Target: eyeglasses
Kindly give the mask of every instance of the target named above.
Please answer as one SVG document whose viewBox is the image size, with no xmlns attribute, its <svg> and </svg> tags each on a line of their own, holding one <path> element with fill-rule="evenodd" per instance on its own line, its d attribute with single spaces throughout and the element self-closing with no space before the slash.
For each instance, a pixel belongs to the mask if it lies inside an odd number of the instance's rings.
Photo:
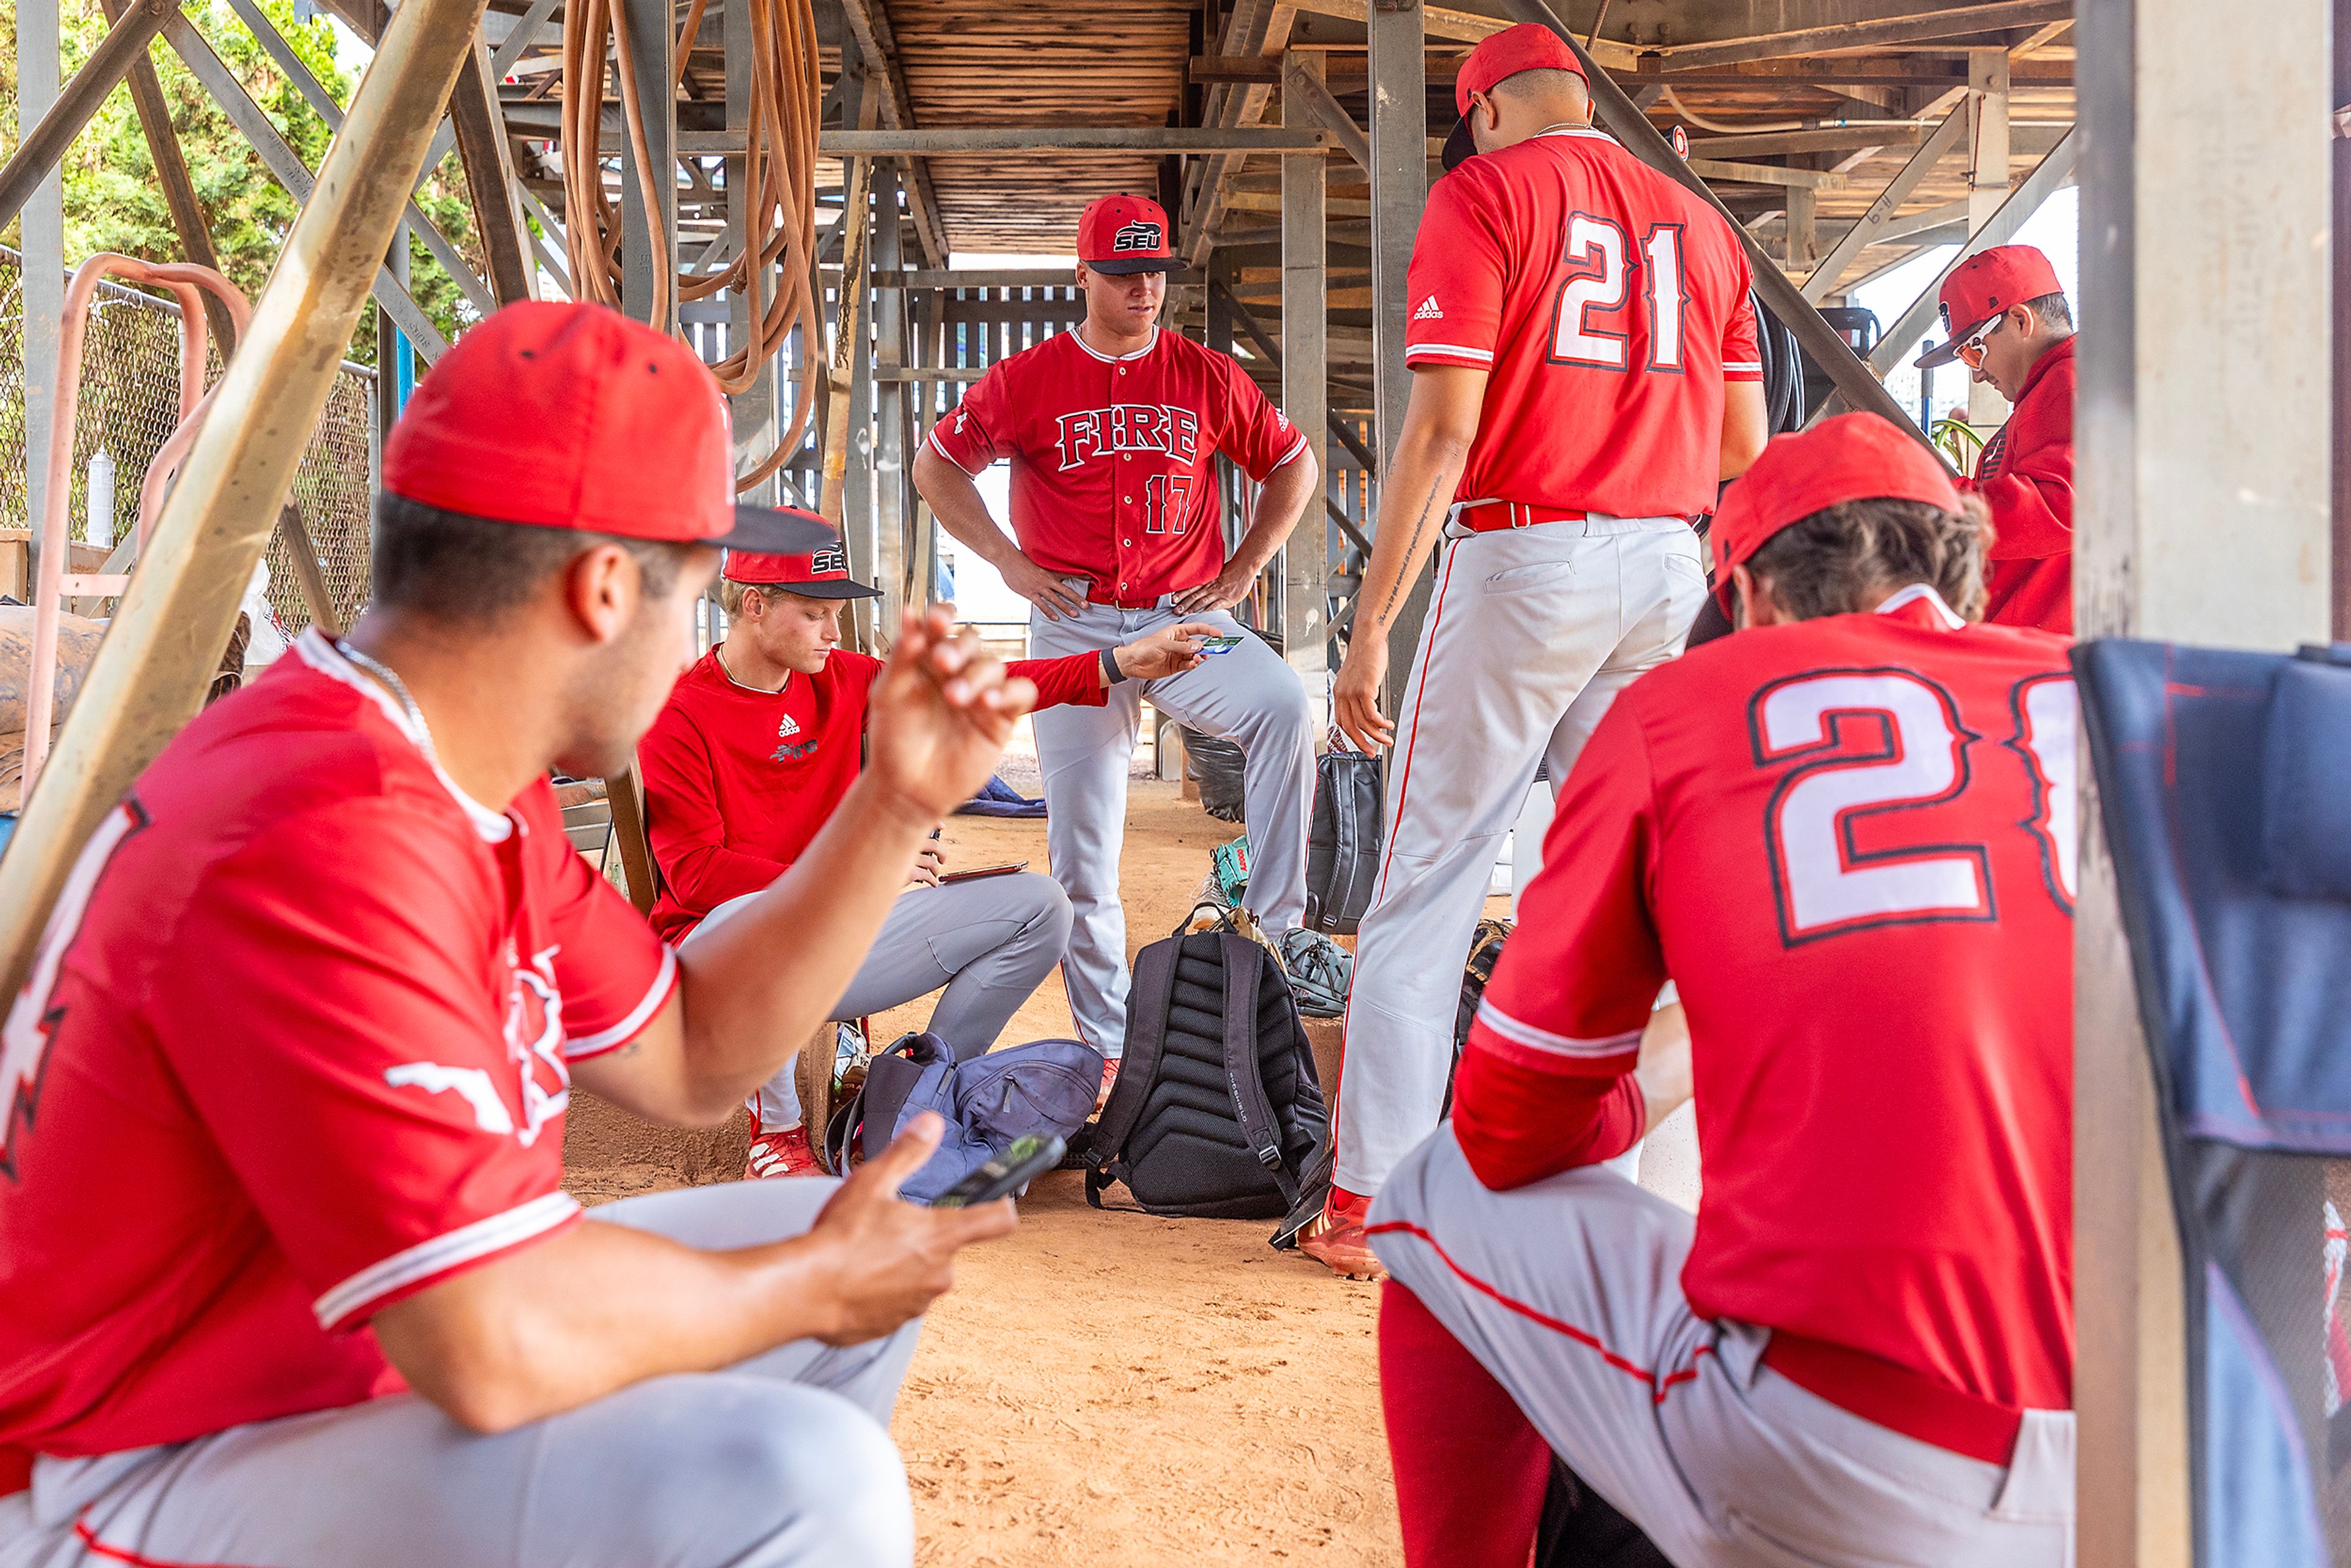
<svg viewBox="0 0 2351 1568">
<path fill-rule="evenodd" d="M 1957 348 L 1956 358 L 1971 370 L 1980 369 L 1985 359 L 1985 340 L 1999 329 L 2006 319 L 2004 312 Z"/>
</svg>

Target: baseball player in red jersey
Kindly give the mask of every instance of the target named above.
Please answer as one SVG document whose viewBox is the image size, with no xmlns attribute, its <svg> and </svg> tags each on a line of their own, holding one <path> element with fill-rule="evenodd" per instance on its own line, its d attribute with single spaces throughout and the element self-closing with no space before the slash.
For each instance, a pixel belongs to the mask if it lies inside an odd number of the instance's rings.
<svg viewBox="0 0 2351 1568">
<path fill-rule="evenodd" d="M 2076 704 L 2061 638 L 1969 622 L 1981 603 L 1980 526 L 1932 455 L 1888 423 L 1855 413 L 1777 440 L 1727 497 L 1712 529 L 1719 577 L 1745 628 L 1651 672 L 1618 697 L 1564 784 L 1542 862 L 1480 1006 L 1457 1082 L 1454 1117 L 1398 1166 L 1372 1207 L 1370 1235 L 1392 1277 L 1383 1306 L 1383 1380 L 1408 1563 L 1521 1568 L 1552 1451 L 1682 1568 L 1764 1563 L 2016 1568 L 2072 1561 L 2071 1266 L 2072 983 Z M 1692 1218 L 1593 1163 L 1625 1148 L 1693 1092 L 1706 1181 Z M 1668 975 L 1679 1004 L 1651 1012 Z"/>
<path fill-rule="evenodd" d="M 721 572 L 729 635 L 683 674 L 638 750 L 650 841 L 662 882 L 651 917 L 655 932 L 673 943 L 731 919 L 787 871 L 831 815 L 861 771 L 872 688 L 885 668 L 879 659 L 838 649 L 841 606 L 879 591 L 850 578 L 845 549 L 828 528 L 829 542 L 813 551 L 789 555 L 730 552 Z M 830 1017 L 853 1020 L 946 988 L 926 1027 L 965 1057 L 983 1053 L 1062 956 L 1071 926 L 1068 900 L 1050 877 L 1029 872 L 942 883 L 943 852 L 927 847 L 914 867 L 915 886 L 902 894 Z M 1101 706 L 1116 678 L 1161 678 L 1196 665 L 1208 626 L 1178 622 L 1102 655 L 1010 663 L 1008 672 L 1036 685 L 1039 708 L 1067 703 Z M 747 1175 L 757 1177 L 820 1174 L 788 1064 L 750 1097 Z"/>
<path fill-rule="evenodd" d="M 660 1194 L 583 1213 L 564 1189 L 564 1113 L 571 1083 L 659 1122 L 720 1121 L 814 1029 L 883 922 L 933 822 L 985 780 L 1029 693 L 938 614 L 909 617 L 873 692 L 870 765 L 789 873 L 725 930 L 673 953 L 567 843 L 547 775 L 619 768 L 690 654 L 693 606 L 723 543 L 762 551 L 810 550 L 824 537 L 796 517 L 736 507 L 726 404 L 691 350 L 598 306 L 513 305 L 466 333 L 425 379 L 385 448 L 371 608 L 340 643 L 311 631 L 256 683 L 204 711 L 146 768 L 80 852 L 0 1036 L 0 1564 L 552 1565 L 910 1563 L 913 1517 L 886 1423 L 919 1322 L 961 1244 L 1010 1228 L 1009 1205 L 932 1212 L 894 1197 L 936 1143 L 934 1123 L 843 1182 L 753 1183 Z"/>
<path fill-rule="evenodd" d="M 1178 270 L 1165 212 L 1150 200 L 1115 194 L 1094 201 L 1081 218 L 1077 279 L 1087 297 L 1085 322 L 993 366 L 931 434 L 915 461 L 914 482 L 949 533 L 992 564 L 1031 605 L 1030 653 L 1040 658 L 1111 648 L 1176 621 L 1204 622 L 1241 641 L 1192 671 L 1115 689 L 1104 706 L 1040 712 L 1032 723 L 1043 774 L 1052 873 L 1070 895 L 1075 919 L 1064 974 L 1080 1034 L 1114 1061 L 1123 1050 L 1129 976 L 1118 881 L 1128 777 L 1142 698 L 1193 728 L 1238 743 L 1245 754 L 1244 815 L 1252 855 L 1248 904 L 1275 937 L 1301 923 L 1314 741 L 1305 692 L 1293 671 L 1226 612 L 1246 596 L 1322 483 L 1305 439 L 1270 402 L 1235 360 L 1155 327 L 1168 273 Z M 1228 557 L 1212 469 L 1220 450 L 1260 486 L 1248 528 Z M 972 478 L 998 457 L 1011 460 L 1010 538 L 991 518 Z"/>
<path fill-rule="evenodd" d="M 1431 191 L 1408 276 L 1411 393 L 1335 697 L 1339 725 L 1366 750 L 1390 744 L 1386 841 L 1372 904 L 1360 926 L 1337 1106 L 1335 1184 L 1325 1211 L 1300 1239 L 1302 1249 L 1351 1277 L 1377 1272 L 1361 1229 L 1364 1207 L 1395 1162 L 1437 1124 L 1450 1063 L 1460 976 L 1495 862 L 1541 762 L 1560 780 L 1617 691 L 1679 651 L 1705 593 L 1705 570 L 1691 522 L 1761 446 L 1766 428 L 1747 260 L 1715 210 L 1590 127 L 1591 102 L 1574 54 L 1548 28 L 1524 24 L 1489 37 L 1462 64 L 1455 93 L 1463 118 L 1446 145 L 1448 172 Z M 1440 536 L 1447 542 L 1399 714 L 1379 713 L 1390 629 L 1411 581 Z"/>
<path fill-rule="evenodd" d="M 1921 369 L 1959 361 L 1978 382 L 1991 382 L 2012 405 L 2011 417 L 1982 451 L 1968 486 L 1984 497 L 1994 536 L 1989 548 L 1987 621 L 2072 634 L 2071 554 L 2073 543 L 2074 409 L 2076 380 L 2074 330 L 2071 308 L 2048 256 L 2032 246 L 2006 246 L 1988 249 L 1962 262 L 1940 286 L 1938 307 L 1947 340 L 1914 361 Z"/>
</svg>

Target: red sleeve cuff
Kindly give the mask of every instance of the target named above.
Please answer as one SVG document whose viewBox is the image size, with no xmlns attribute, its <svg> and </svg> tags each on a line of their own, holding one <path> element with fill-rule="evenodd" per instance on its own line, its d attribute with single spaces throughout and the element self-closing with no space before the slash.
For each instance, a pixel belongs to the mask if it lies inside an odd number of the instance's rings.
<svg viewBox="0 0 2351 1568">
<path fill-rule="evenodd" d="M 1483 1051 L 1495 1059 L 1530 1071 L 1583 1079 L 1610 1078 L 1631 1071 L 1637 1062 L 1641 1028 L 1594 1038 L 1583 1038 L 1557 1032 L 1512 1017 L 1489 998 L 1481 1000 L 1473 1020 L 1468 1046 L 1468 1052 Z"/>
<path fill-rule="evenodd" d="M 1042 660 L 1016 660 L 1007 664 L 1008 675 L 1028 678 L 1038 686 L 1038 709 L 1058 706 L 1106 706 L 1107 690 L 1098 679 L 1099 653 L 1080 653 Z"/>
<path fill-rule="evenodd" d="M 944 457 L 970 476 L 976 477 L 990 465 L 992 457 L 985 452 L 969 452 L 962 450 L 967 444 L 959 441 L 951 445 L 943 434 L 945 423 L 933 426 L 928 439 L 931 445 Z"/>
<path fill-rule="evenodd" d="M 1604 1079 L 1542 1072 L 1500 1060 L 1473 1045 L 1465 1054 L 1457 1081 L 1454 1118 L 1455 1136 L 1476 1176 L 1490 1190 L 1508 1190 L 1566 1170 L 1599 1163 L 1629 1150 L 1644 1131 L 1646 1105 L 1630 1072 Z"/>
<path fill-rule="evenodd" d="M 313 1309 L 320 1326 L 329 1333 L 351 1328 L 385 1307 L 435 1282 L 562 1229 L 582 1218 L 580 1205 L 568 1194 L 558 1189 L 408 1248 L 358 1272 L 318 1297 Z"/>
<path fill-rule="evenodd" d="M 1423 365 L 1450 365 L 1480 370 L 1491 370 L 1496 357 L 1491 350 L 1472 345 L 1430 342 L 1407 345 L 1405 355 L 1407 368 L 1416 368 Z"/>
</svg>

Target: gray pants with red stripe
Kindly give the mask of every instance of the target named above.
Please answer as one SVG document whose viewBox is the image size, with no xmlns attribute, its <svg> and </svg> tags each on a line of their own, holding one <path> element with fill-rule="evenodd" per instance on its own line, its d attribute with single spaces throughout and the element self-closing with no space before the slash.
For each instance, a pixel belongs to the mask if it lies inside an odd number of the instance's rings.
<svg viewBox="0 0 2351 1568">
<path fill-rule="evenodd" d="M 1677 1568 L 2064 1568 L 2073 1561 L 2074 1420 L 2071 1411 L 2029 1411 L 2006 1467 L 1966 1457 L 1880 1427 L 1812 1394 L 1761 1364 L 1769 1330 L 1695 1316 L 1678 1283 L 1694 1230 L 1689 1215 L 1607 1170 L 1582 1168 L 1503 1193 L 1486 1189 L 1469 1168 L 1447 1123 L 1401 1163 L 1374 1202 L 1368 1226 L 1378 1259 L 1496 1379 L 1573 1471 L 1645 1531 Z"/>
<path fill-rule="evenodd" d="M 232 1428 L 188 1442 L 79 1460 L 40 1459 L 31 1490 L 0 1500 L 0 1568 L 91 1568 L 127 1563 L 169 1568 L 878 1568 L 912 1563 L 913 1521 L 903 1466 L 885 1428 L 919 1331 L 919 1319 L 884 1338 L 844 1351 L 799 1341 L 718 1373 L 650 1378 L 563 1415 L 496 1436 L 471 1435 L 414 1394 Z M 838 1183 L 805 1178 L 689 1189 L 624 1200 L 597 1210 L 591 1222 L 622 1223 L 707 1249 L 758 1245 L 804 1232 Z"/>
<path fill-rule="evenodd" d="M 1503 842 L 1525 802 L 1540 762 L 1557 787 L 1617 694 L 1642 674 L 1678 653 L 1707 591 L 1699 543 L 1683 519 L 1594 517 L 1474 535 L 1451 523 L 1388 764 L 1385 841 L 1372 904 L 1360 924 L 1336 1110 L 1336 1184 L 1354 1194 L 1375 1194 L 1396 1162 L 1437 1124 L 1449 1071 L 1462 969 Z"/>
</svg>

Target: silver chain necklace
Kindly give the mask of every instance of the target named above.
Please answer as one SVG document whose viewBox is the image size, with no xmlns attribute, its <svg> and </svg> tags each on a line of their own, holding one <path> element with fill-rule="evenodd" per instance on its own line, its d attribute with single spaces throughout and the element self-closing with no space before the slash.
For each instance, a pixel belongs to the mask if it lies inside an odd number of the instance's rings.
<svg viewBox="0 0 2351 1568">
<path fill-rule="evenodd" d="M 402 678 L 388 666 L 351 646 L 348 642 L 337 638 L 334 645 L 346 658 L 383 684 L 394 697 L 417 735 L 419 747 L 429 759 L 435 759 L 435 754 L 429 729 L 416 703 Z"/>
</svg>

